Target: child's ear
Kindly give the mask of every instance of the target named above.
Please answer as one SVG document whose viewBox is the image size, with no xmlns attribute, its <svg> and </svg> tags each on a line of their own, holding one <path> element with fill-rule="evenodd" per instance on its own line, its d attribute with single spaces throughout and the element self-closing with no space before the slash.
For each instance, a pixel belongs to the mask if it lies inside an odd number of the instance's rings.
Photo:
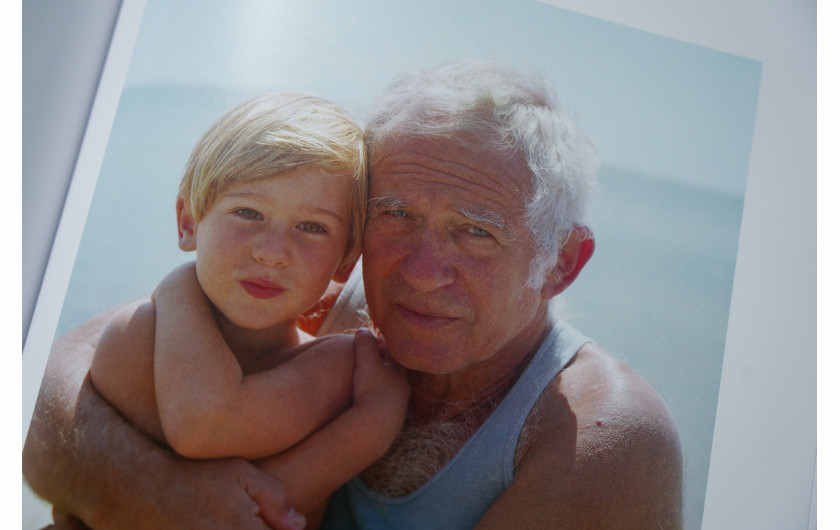
<svg viewBox="0 0 840 530">
<path fill-rule="evenodd" d="M 179 238 L 178 242 L 180 250 L 187 251 L 192 251 L 196 249 L 196 239 L 197 223 L 194 216 L 185 201 L 183 197 L 179 196 L 176 201 L 176 212 Z"/>
<path fill-rule="evenodd" d="M 595 246 L 594 237 L 591 230 L 587 227 L 577 225 L 574 229 L 565 245 L 560 249 L 557 264 L 549 274 L 542 288 L 542 298 L 548 300 L 565 290 L 574 280 L 593 254 Z"/>
</svg>

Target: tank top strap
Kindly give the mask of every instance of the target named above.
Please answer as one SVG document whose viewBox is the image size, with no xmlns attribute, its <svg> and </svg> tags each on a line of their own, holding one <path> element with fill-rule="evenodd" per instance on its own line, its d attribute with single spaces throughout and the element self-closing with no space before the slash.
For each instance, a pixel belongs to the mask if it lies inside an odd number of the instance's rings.
<svg viewBox="0 0 840 530">
<path fill-rule="evenodd" d="M 492 417 L 488 419 L 489 428 L 502 430 L 494 435 L 505 440 L 502 461 L 504 465 L 505 489 L 509 486 L 513 480 L 515 455 L 521 431 L 530 412 L 546 387 L 567 364 L 582 346 L 591 340 L 574 328 L 562 322 L 554 322 L 547 336 L 533 358 Z"/>
</svg>

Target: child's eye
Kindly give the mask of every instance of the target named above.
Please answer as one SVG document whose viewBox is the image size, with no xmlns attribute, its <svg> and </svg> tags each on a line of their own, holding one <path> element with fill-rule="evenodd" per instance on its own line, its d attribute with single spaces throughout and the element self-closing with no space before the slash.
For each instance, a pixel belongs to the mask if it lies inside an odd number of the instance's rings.
<svg viewBox="0 0 840 530">
<path fill-rule="evenodd" d="M 262 217 L 260 213 L 252 209 L 248 208 L 239 208 L 234 211 L 234 213 L 240 216 L 250 219 L 261 219 Z"/>
<path fill-rule="evenodd" d="M 327 233 L 326 229 L 321 225 L 317 223 L 311 222 L 305 222 L 298 225 L 299 228 L 307 232 L 318 233 L 322 232 Z"/>
</svg>

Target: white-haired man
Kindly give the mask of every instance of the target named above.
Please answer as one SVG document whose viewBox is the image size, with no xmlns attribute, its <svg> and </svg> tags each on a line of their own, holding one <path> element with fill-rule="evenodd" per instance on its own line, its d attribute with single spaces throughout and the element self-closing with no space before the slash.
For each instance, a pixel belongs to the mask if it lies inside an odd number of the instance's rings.
<svg viewBox="0 0 840 530">
<path fill-rule="evenodd" d="M 412 392 L 405 428 L 389 453 L 333 496 L 323 523 L 328 528 L 676 528 L 681 526 L 681 457 L 678 433 L 663 401 L 637 374 L 592 343 L 586 336 L 552 317 L 548 302 L 571 284 L 594 251 L 593 236 L 583 223 L 583 206 L 595 180 L 594 150 L 585 136 L 555 106 L 543 81 L 497 65 L 452 62 L 430 71 L 403 75 L 379 101 L 366 129 L 370 160 L 370 197 L 362 260 L 318 332 L 326 333 L 352 326 L 366 295 L 370 316 L 381 331 L 393 358 L 408 369 Z M 81 382 L 85 370 L 81 342 L 96 342 L 98 325 L 95 320 L 77 331 L 76 339 L 51 361 L 50 378 L 64 370 L 76 373 L 73 384 L 47 380 L 27 447 L 27 479 L 48 499 L 89 521 L 137 521 L 137 526 L 210 522 L 233 527 L 234 513 L 255 519 L 255 504 L 286 510 L 276 485 L 243 462 L 187 462 L 167 454 L 132 432 Z M 132 477 L 130 459 L 161 465 L 161 479 Z M 132 499 L 110 494 L 108 488 L 126 488 Z M 72 432 L 78 443 L 68 445 L 59 440 Z M 106 433 L 104 442 L 92 434 L 97 427 Z M 110 467 L 96 470 L 94 455 Z"/>
</svg>

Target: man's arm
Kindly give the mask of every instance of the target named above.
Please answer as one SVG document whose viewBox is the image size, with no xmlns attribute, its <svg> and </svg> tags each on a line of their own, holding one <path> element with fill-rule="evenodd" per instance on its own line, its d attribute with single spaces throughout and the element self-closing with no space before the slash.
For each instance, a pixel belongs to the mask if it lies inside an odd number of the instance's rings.
<svg viewBox="0 0 840 530">
<path fill-rule="evenodd" d="M 592 344 L 584 346 L 570 366 L 559 375 L 543 394 L 532 412 L 521 440 L 533 435 L 520 449 L 517 469 L 513 485 L 490 507 L 477 528 L 509 528 L 513 526 L 533 528 L 572 528 L 576 529 L 651 528 L 675 529 L 682 527 L 682 463 L 679 437 L 672 418 L 661 398 L 639 375 Z"/>
<path fill-rule="evenodd" d="M 288 511 L 282 486 L 243 460 L 196 462 L 183 459 L 158 445 L 132 427 L 98 395 L 89 382 L 88 372 L 96 345 L 105 327 L 117 310 L 113 309 L 87 322 L 56 341 L 52 350 L 23 452 L 23 473 L 35 492 L 54 504 L 57 510 L 73 513 L 94 528 L 270 528 L 262 518 L 268 519 L 275 528 L 301 528 L 296 513 Z"/>
</svg>

